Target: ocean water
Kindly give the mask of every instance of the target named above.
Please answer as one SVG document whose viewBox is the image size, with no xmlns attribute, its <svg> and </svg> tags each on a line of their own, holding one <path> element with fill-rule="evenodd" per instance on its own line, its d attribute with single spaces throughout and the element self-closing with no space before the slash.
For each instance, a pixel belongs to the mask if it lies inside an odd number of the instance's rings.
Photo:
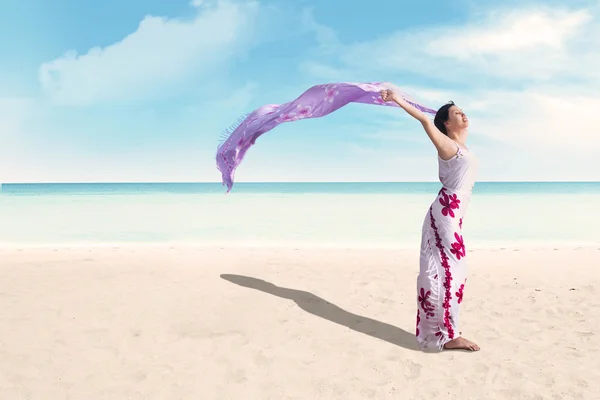
<svg viewBox="0 0 600 400">
<path fill-rule="evenodd" d="M 3 184 L 0 189 L 0 246 L 36 246 L 114 244 L 144 244 L 161 243 L 203 245 L 222 245 L 395 247 L 402 248 L 418 246 L 423 218 L 440 187 L 440 183 L 237 183 L 228 195 L 220 183 L 113 183 L 109 184 Z M 529 244 L 554 245 L 600 245 L 600 182 L 585 183 L 477 183 L 463 227 L 467 247 L 509 246 Z"/>
</svg>

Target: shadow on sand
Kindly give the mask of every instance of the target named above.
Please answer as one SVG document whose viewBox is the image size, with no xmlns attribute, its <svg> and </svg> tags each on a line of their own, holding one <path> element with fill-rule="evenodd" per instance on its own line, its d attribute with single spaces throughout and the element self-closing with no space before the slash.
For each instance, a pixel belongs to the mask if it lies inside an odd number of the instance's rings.
<svg viewBox="0 0 600 400">
<path fill-rule="evenodd" d="M 309 313 L 340 325 L 345 326 L 353 330 L 410 350 L 419 350 L 416 341 L 415 335 L 395 326 L 348 312 L 333 304 L 309 292 L 287 288 L 277 286 L 271 283 L 255 278 L 246 276 L 227 274 L 222 274 L 220 278 L 241 286 L 261 291 L 284 299 L 288 299 L 294 301 L 300 308 Z"/>
</svg>

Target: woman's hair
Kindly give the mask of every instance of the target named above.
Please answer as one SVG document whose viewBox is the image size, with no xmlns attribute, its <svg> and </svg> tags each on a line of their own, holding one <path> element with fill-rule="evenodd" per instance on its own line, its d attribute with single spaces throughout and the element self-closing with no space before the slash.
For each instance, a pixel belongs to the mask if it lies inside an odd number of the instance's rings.
<svg viewBox="0 0 600 400">
<path fill-rule="evenodd" d="M 438 109 L 434 118 L 434 124 L 443 134 L 448 135 L 447 130 L 444 124 L 448 121 L 449 117 L 449 109 L 456 104 L 452 101 L 450 101 Z"/>
</svg>

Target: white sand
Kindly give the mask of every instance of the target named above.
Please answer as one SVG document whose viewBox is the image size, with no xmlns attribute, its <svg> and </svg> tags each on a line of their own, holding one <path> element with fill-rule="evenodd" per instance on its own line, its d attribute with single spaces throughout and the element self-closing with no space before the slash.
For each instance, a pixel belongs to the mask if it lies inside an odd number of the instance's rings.
<svg viewBox="0 0 600 400">
<path fill-rule="evenodd" d="M 479 353 L 450 352 L 427 354 L 416 351 L 414 336 L 416 313 L 415 292 L 418 252 L 385 250 L 233 249 L 102 247 L 47 249 L 0 249 L 0 399 L 78 400 L 171 399 L 217 400 L 276 399 L 600 399 L 600 248 L 477 250 L 469 253 L 471 270 L 461 313 L 463 334 L 483 347 Z"/>
</svg>

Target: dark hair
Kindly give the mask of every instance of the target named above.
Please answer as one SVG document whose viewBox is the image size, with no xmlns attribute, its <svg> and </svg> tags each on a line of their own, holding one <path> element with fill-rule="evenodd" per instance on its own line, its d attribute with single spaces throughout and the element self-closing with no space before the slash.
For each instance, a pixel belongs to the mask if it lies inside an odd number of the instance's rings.
<svg viewBox="0 0 600 400">
<path fill-rule="evenodd" d="M 435 116 L 434 120 L 434 124 L 443 134 L 448 135 L 447 130 L 444 124 L 448 121 L 449 117 L 449 109 L 456 104 L 452 101 L 450 101 L 438 109 Z"/>
</svg>

